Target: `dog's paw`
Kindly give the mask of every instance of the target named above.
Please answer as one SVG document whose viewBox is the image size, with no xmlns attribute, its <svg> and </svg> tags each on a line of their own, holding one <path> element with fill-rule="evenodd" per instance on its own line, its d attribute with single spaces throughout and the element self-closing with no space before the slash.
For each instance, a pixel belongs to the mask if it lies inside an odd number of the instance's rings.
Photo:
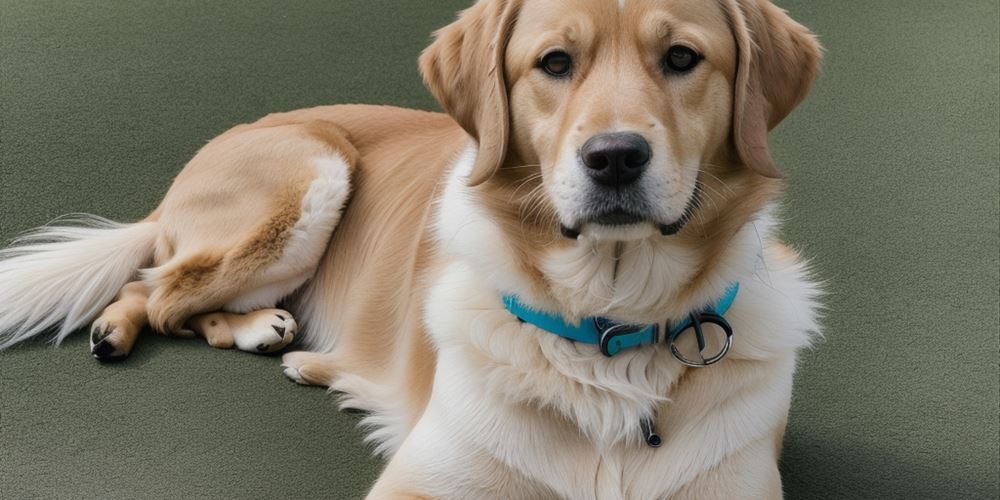
<svg viewBox="0 0 1000 500">
<path fill-rule="evenodd" d="M 127 330 L 130 326 L 115 323 L 102 317 L 93 323 L 90 334 L 90 353 L 101 362 L 113 362 L 123 360 L 129 355 L 134 339 L 127 338 L 133 334 Z"/>
<path fill-rule="evenodd" d="M 248 320 L 237 325 L 232 325 L 233 340 L 237 348 L 244 351 L 258 353 L 271 353 L 281 350 L 292 342 L 297 331 L 297 323 L 288 312 L 276 309 L 270 309 L 248 313 Z"/>
<path fill-rule="evenodd" d="M 283 373 L 286 377 L 299 384 L 306 385 L 310 385 L 304 378 L 297 367 L 289 366 L 282 364 Z"/>
<path fill-rule="evenodd" d="M 282 367 L 284 375 L 298 384 L 307 385 L 314 385 L 326 387 L 331 385 L 336 372 L 333 362 L 324 354 L 301 351 L 296 351 L 282 355 Z"/>
</svg>

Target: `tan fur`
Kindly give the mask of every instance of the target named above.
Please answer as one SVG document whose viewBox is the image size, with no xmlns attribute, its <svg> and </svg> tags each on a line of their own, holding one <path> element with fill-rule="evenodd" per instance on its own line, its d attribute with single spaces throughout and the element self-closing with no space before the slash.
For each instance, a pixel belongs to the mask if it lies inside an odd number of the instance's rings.
<svg viewBox="0 0 1000 500">
<path fill-rule="evenodd" d="M 234 337 L 230 323 L 226 317 L 226 313 L 210 313 L 201 315 L 195 316 L 187 321 L 187 325 L 193 330 L 202 335 L 210 346 L 218 348 L 227 349 L 233 347 L 234 343 Z"/>
<path fill-rule="evenodd" d="M 766 0 L 673 1 L 481 0 L 440 31 L 419 62 L 425 81 L 448 115 L 380 106 L 327 106 L 275 114 L 229 130 L 205 146 L 183 170 L 150 220 L 158 225 L 153 267 L 125 288 L 97 323 L 117 327 L 113 342 L 126 354 L 146 321 L 163 334 L 194 330 L 216 347 L 229 348 L 248 327 L 274 311 L 233 310 L 241 297 L 295 280 L 306 270 L 311 279 L 287 304 L 303 324 L 308 351 L 285 355 L 286 373 L 297 381 L 345 392 L 344 404 L 373 411 L 374 440 L 388 442 L 381 451 L 395 455 L 371 493 L 374 498 L 422 498 L 465 490 L 502 498 L 555 496 L 556 487 L 502 462 L 490 450 L 437 457 L 479 470 L 483 477 L 460 478 L 443 494 L 429 480 L 433 464 L 409 433 L 423 424 L 441 390 L 442 351 L 470 353 L 461 361 L 486 373 L 484 401 L 516 400 L 511 419 L 564 433 L 565 441 L 532 443 L 572 462 L 567 475 L 593 470 L 594 492 L 622 480 L 621 491 L 647 491 L 654 483 L 627 484 L 626 472 L 651 469 L 638 477 L 659 478 L 656 453 L 611 439 L 598 444 L 583 440 L 587 430 L 547 397 L 586 409 L 590 399 L 632 404 L 597 382 L 611 362 L 584 348 L 567 355 L 566 344 L 521 326 L 517 337 L 489 338 L 489 315 L 510 329 L 511 316 L 480 305 L 458 314 L 484 288 L 495 303 L 501 290 L 495 282 L 516 283 L 516 292 L 570 319 L 598 313 L 627 322 L 648 323 L 679 317 L 715 298 L 728 268 L 744 264 L 732 249 L 781 192 L 780 176 L 767 149 L 767 133 L 804 98 L 818 70 L 820 48 L 811 34 Z M 649 168 L 664 180 L 662 211 L 676 218 L 690 199 L 693 217 L 678 235 L 587 242 L 563 239 L 554 179 L 580 166 L 567 161 L 588 137 L 611 130 L 638 131 L 662 153 Z M 640 376 L 658 390 L 635 412 L 653 410 L 661 424 L 692 426 L 751 396 L 789 386 L 794 352 L 764 356 L 766 340 L 757 339 L 716 367 L 686 370 L 658 350 L 628 354 L 646 366 Z M 714 464 L 671 487 L 678 498 L 780 498 L 777 461 L 785 417 L 776 417 L 763 435 L 741 444 Z M 319 262 L 284 263 L 310 187 L 317 178 L 316 158 L 341 157 L 350 170 L 350 199 Z M 446 212 L 460 206 L 445 196 L 453 166 L 470 150 L 470 141 L 477 147 L 461 195 L 502 237 L 498 247 L 482 250 L 504 256 L 504 269 L 477 269 L 443 237 Z M 618 263 L 642 253 L 690 256 L 676 282 L 646 287 L 640 301 L 616 302 Z M 589 293 L 552 271 L 553 264 L 581 246 L 598 271 L 582 285 L 609 282 L 606 293 Z M 683 77 L 665 75 L 658 61 L 676 43 L 690 44 L 706 56 L 699 70 Z M 554 48 L 573 54 L 573 78 L 556 81 L 535 68 L 543 53 Z M 441 318 L 426 313 L 453 284 L 442 280 L 479 273 Z M 758 258 L 800 273 L 797 255 L 776 243 L 760 241 Z M 529 389 L 523 400 L 500 393 L 520 380 Z M 779 396 L 771 413 L 786 414 L 789 396 Z M 457 318 L 472 318 L 442 333 L 433 329 Z M 648 277 L 669 270 L 641 269 Z"/>
<path fill-rule="evenodd" d="M 147 292 L 146 286 L 140 282 L 132 282 L 125 285 L 120 291 L 114 302 L 105 308 L 100 317 L 92 327 L 91 337 L 94 344 L 104 341 L 114 346 L 120 356 L 129 353 L 132 349 L 142 329 L 148 325 L 148 318 L 146 310 Z"/>
<path fill-rule="evenodd" d="M 138 331 L 148 323 L 161 334 L 189 335 L 191 326 L 186 323 L 198 314 L 219 309 L 238 296 L 270 284 L 262 278 L 284 254 L 290 237 L 290 231 L 300 217 L 301 203 L 310 184 L 317 176 L 313 160 L 338 154 L 350 166 L 359 159 L 357 151 L 346 138 L 346 130 L 331 122 L 315 119 L 278 123 L 272 118 L 253 125 L 238 126 L 213 140 L 198 153 L 178 176 L 163 202 L 147 220 L 160 226 L 151 269 L 143 271 L 143 280 L 126 286 L 119 301 L 109 307 L 95 324 L 120 332 L 106 338 L 119 356 L 128 355 Z M 233 341 L 216 330 L 209 340 L 218 347 L 230 347 Z M 291 276 L 277 276 L 269 279 L 279 281 Z M 230 322 L 239 321 L 236 315 L 229 315 Z"/>
<path fill-rule="evenodd" d="M 434 355 L 423 332 L 421 311 L 427 277 L 433 270 L 435 257 L 428 231 L 433 199 L 444 170 L 468 140 L 454 122 L 441 115 L 385 107 L 335 106 L 301 111 L 305 116 L 320 115 L 329 116 L 348 129 L 362 159 L 356 172 L 354 194 L 331 242 L 331 248 L 301 300 L 298 314 L 336 323 L 338 334 L 336 353 L 327 362 L 337 370 L 357 374 L 386 384 L 403 386 L 412 421 L 417 419 L 430 393 L 434 367 Z M 407 137 L 417 137 L 420 141 L 437 145 L 434 149 L 413 148 Z M 330 371 L 316 367 L 322 374 L 324 379 Z M 328 350 L 333 346 L 317 345 L 317 349 Z M 334 304 L 350 305 L 331 310 Z M 294 113 L 280 117 L 293 120 Z"/>
<path fill-rule="evenodd" d="M 728 18 L 734 29 L 734 35 L 738 44 L 739 68 L 735 89 L 735 105 L 733 119 L 736 148 L 744 164 L 768 177 L 776 178 L 781 176 L 771 157 L 767 143 L 767 133 L 788 115 L 806 96 L 818 73 L 822 54 L 818 42 L 808 29 L 797 23 L 776 6 L 765 0 L 725 0 Z"/>
<path fill-rule="evenodd" d="M 310 139 L 313 125 L 246 129 L 229 132 L 204 148 L 184 170 L 162 204 L 160 221 L 180 249 L 170 262 L 156 262 L 163 269 L 154 276 L 158 290 L 152 294 L 151 315 L 154 327 L 163 330 L 173 330 L 197 308 L 219 307 L 246 284 L 246 280 L 281 256 L 291 226 L 298 218 L 300 201 L 312 177 L 308 163 L 311 156 L 340 151 L 337 145 Z M 191 225 L 190 209 L 198 210 L 206 202 L 215 207 L 211 216 L 199 216 L 197 223 Z M 242 182 L 222 181 L 216 179 L 246 179 Z"/>
<path fill-rule="evenodd" d="M 504 63 L 510 31 L 519 13 L 521 0 L 502 2 L 479 2 L 461 14 L 456 22 L 435 33 L 436 41 L 420 57 L 420 68 L 426 84 L 442 106 L 478 143 L 479 151 L 469 182 L 473 186 L 480 184 L 492 176 L 505 160 L 510 126 L 508 122 L 509 110 Z"/>
</svg>

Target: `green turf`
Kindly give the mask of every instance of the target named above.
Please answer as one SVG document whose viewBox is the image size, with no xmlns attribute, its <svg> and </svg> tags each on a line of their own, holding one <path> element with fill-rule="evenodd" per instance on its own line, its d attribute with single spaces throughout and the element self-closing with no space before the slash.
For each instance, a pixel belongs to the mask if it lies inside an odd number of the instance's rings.
<svg viewBox="0 0 1000 500">
<path fill-rule="evenodd" d="M 802 357 L 782 467 L 789 498 L 998 498 L 998 345 L 1000 290 L 1000 51 L 997 1 L 863 0 L 779 2 L 821 35 L 828 52 L 824 72 L 812 97 L 772 136 L 776 157 L 790 174 L 785 235 L 813 259 L 829 290 L 825 340 Z M 432 29 L 445 24 L 466 1 L 301 1 L 0 0 L 0 242 L 64 213 L 86 211 L 122 220 L 137 220 L 153 208 L 182 164 L 209 138 L 233 124 L 275 111 L 335 102 L 367 102 L 431 108 L 436 106 L 421 85 L 414 61 Z M 130 362 L 105 367 L 88 358 L 84 336 L 78 334 L 57 350 L 36 341 L 0 354 L 0 498 L 55 497 L 177 497 L 350 498 L 362 495 L 381 465 L 368 454 L 354 415 L 340 414 L 323 390 L 299 387 L 281 378 L 277 359 L 211 349 L 196 341 L 143 338 Z"/>
</svg>

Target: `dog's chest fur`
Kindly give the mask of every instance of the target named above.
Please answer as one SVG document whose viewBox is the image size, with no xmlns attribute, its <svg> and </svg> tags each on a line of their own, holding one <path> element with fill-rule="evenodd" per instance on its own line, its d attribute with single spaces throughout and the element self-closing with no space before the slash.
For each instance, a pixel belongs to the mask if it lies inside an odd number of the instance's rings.
<svg viewBox="0 0 1000 500">
<path fill-rule="evenodd" d="M 764 282 L 748 282 L 729 316 L 739 337 L 730 358 L 710 368 L 684 371 L 663 348 L 644 348 L 605 358 L 591 346 L 578 345 L 519 322 L 503 309 L 496 295 L 467 264 L 456 262 L 444 271 L 433 286 L 427 302 L 428 330 L 438 350 L 438 365 L 431 402 L 411 438 L 454 458 L 435 473 L 457 477 L 503 478 L 502 491 L 551 491 L 568 498 L 647 498 L 668 496 L 725 457 L 749 446 L 773 446 L 788 410 L 796 348 L 807 344 L 815 317 L 801 314 L 809 299 L 769 312 L 755 307 L 777 292 Z M 665 444 L 652 450 L 639 439 L 639 420 L 654 410 Z M 794 284 L 801 267 L 779 265 L 770 270 L 776 286 Z M 483 491 L 473 488 L 466 493 L 483 496 Z"/>
<path fill-rule="evenodd" d="M 619 285 L 609 278 L 614 270 L 606 257 L 581 245 L 547 249 L 540 262 L 556 290 L 565 291 L 580 315 L 627 313 L 629 308 L 650 310 L 649 321 L 657 321 L 715 300 L 732 281 L 740 281 L 740 293 L 727 316 L 736 333 L 733 349 L 724 361 L 706 369 L 684 370 L 662 346 L 630 350 L 605 359 L 594 346 L 579 345 L 519 322 L 502 307 L 501 293 L 517 293 L 536 306 L 552 305 L 537 294 L 512 257 L 507 239 L 463 181 L 476 152 L 469 146 L 443 174 L 442 182 L 426 182 L 407 222 L 386 226 L 400 218 L 397 206 L 368 206 L 376 201 L 408 200 L 382 192 L 394 177 L 380 174 L 380 162 L 362 162 L 364 182 L 359 183 L 339 232 L 318 275 L 304 297 L 303 322 L 313 327 L 311 343 L 330 346 L 338 375 L 330 388 L 345 394 L 344 405 L 371 411 L 365 423 L 380 453 L 393 456 L 392 463 L 415 467 L 434 482 L 417 485 L 431 495 L 466 498 L 511 498 L 511 492 L 542 498 L 655 498 L 669 496 L 730 455 L 763 446 L 758 456 L 774 456 L 789 404 L 796 351 L 807 344 L 815 331 L 818 291 L 798 257 L 773 239 L 774 221 L 767 210 L 740 230 L 705 280 L 704 289 L 675 304 L 669 291 L 688 277 L 688 256 L 671 248 L 670 240 L 627 248 L 617 268 Z M 654 414 L 664 443 L 654 451 L 640 440 L 639 421 Z M 358 269 L 380 278 L 362 281 Z M 760 460 L 761 465 L 774 467 L 774 460 Z M 387 218 L 377 225 L 374 216 Z"/>
<path fill-rule="evenodd" d="M 441 476 L 491 478 L 498 490 L 537 491 L 543 496 L 553 493 L 573 498 L 658 497 L 668 495 L 728 454 L 764 442 L 771 447 L 787 413 L 796 350 L 807 344 L 816 327 L 815 302 L 818 292 L 798 258 L 771 240 L 773 221 L 767 213 L 738 234 L 703 295 L 709 297 L 732 281 L 741 281 L 741 294 L 728 316 L 737 333 L 735 348 L 724 362 L 706 369 L 684 369 L 663 346 L 627 351 L 606 359 L 593 346 L 576 344 L 518 321 L 503 308 L 498 289 L 531 295 L 504 250 L 503 236 L 477 207 L 462 182 L 463 162 L 470 156 L 467 152 L 453 171 L 438 208 L 437 235 L 447 263 L 432 282 L 424 307 L 424 325 L 439 355 L 431 400 L 410 438 L 455 460 L 441 460 Z M 612 309 L 622 304 L 649 307 L 641 301 L 685 280 L 684 255 L 671 255 L 668 248 L 639 245 L 631 262 L 617 270 L 638 283 L 619 287 L 606 283 L 606 258 L 590 251 L 558 256 L 555 287 L 580 296 L 581 309 L 591 305 L 587 297 L 611 297 L 601 305 Z M 639 434 L 639 420 L 655 414 L 665 445 L 655 450 L 644 445 Z M 484 495 L 493 489 L 469 485 L 468 494 Z"/>
</svg>

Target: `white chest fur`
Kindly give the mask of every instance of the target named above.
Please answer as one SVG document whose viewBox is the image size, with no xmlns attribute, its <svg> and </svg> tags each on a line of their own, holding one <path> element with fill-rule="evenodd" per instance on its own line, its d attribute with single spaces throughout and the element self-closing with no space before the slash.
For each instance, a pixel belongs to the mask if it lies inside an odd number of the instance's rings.
<svg viewBox="0 0 1000 500">
<path fill-rule="evenodd" d="M 720 287 L 735 279 L 741 282 L 741 291 L 727 317 L 736 332 L 734 347 L 723 363 L 688 373 L 661 345 L 626 351 L 608 359 L 593 346 L 576 344 L 518 321 L 503 308 L 498 290 L 518 292 L 527 289 L 514 271 L 499 232 L 464 191 L 461 159 L 441 201 L 438 224 L 439 240 L 452 261 L 436 279 L 425 302 L 425 323 L 439 354 L 432 398 L 424 414 L 400 452 L 424 463 L 425 475 L 434 477 L 439 493 L 461 491 L 474 496 L 506 496 L 512 492 L 572 498 L 647 498 L 669 496 L 728 455 L 763 442 L 783 425 L 790 400 L 796 350 L 808 344 L 815 330 L 818 289 L 797 257 L 767 240 L 772 224 L 770 216 L 756 222 L 765 228 L 751 227 L 736 241 L 719 277 Z M 662 447 L 654 450 L 643 445 L 639 435 L 639 420 L 654 413 L 665 440 Z M 654 254 L 645 260 L 653 265 L 658 257 Z M 578 275 L 567 269 L 568 280 Z"/>
<path fill-rule="evenodd" d="M 796 349 L 806 344 L 815 328 L 812 302 L 816 289 L 803 279 L 801 265 L 769 265 L 770 283 L 748 279 L 728 316 L 738 336 L 730 357 L 685 379 L 686 391 L 673 390 L 683 369 L 663 348 L 647 348 L 623 352 L 609 359 L 600 355 L 593 346 L 575 344 L 519 322 L 503 309 L 498 294 L 483 284 L 469 265 L 457 261 L 441 275 L 428 298 L 427 317 L 435 319 L 428 327 L 440 354 L 432 401 L 412 439 L 450 448 L 440 456 L 466 457 L 453 466 L 463 470 L 461 477 L 508 477 L 507 481 L 539 485 L 570 498 L 648 497 L 666 495 L 729 454 L 769 435 L 782 423 L 788 407 Z M 665 442 L 659 450 L 648 449 L 639 439 L 638 424 L 655 406 Z"/>
</svg>

